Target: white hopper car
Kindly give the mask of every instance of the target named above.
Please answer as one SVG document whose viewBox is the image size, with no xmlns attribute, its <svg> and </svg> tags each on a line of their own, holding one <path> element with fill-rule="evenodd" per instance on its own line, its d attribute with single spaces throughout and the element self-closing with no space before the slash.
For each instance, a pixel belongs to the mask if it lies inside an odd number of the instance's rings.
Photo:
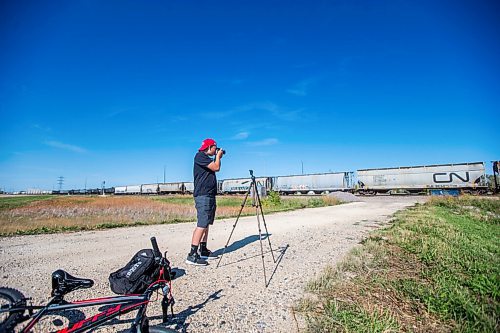
<svg viewBox="0 0 500 333">
<path fill-rule="evenodd" d="M 159 184 L 144 184 L 142 185 L 141 186 L 141 194 L 158 194 Z"/>
<path fill-rule="evenodd" d="M 352 190 L 354 172 L 338 172 L 334 173 L 312 174 L 304 175 L 282 176 L 275 177 L 273 187 L 274 191 L 284 194 L 315 194 L 328 193 L 334 191 L 348 191 Z"/>
<path fill-rule="evenodd" d="M 183 182 L 176 182 L 174 183 L 160 183 L 159 186 L 159 194 L 171 194 L 184 193 L 185 189 L 185 186 Z"/>
<path fill-rule="evenodd" d="M 485 192 L 487 189 L 485 182 L 485 168 L 483 162 L 475 162 L 473 163 L 447 164 L 439 165 L 417 166 L 392 168 L 370 169 L 357 170 L 358 187 L 356 191 L 360 194 L 392 193 L 420 193 L 435 189 L 457 189 L 462 192 L 479 193 Z"/>
<path fill-rule="evenodd" d="M 226 194 L 243 194 L 247 192 L 250 186 L 251 182 L 251 178 L 239 178 L 235 179 L 228 179 L 222 180 L 221 184 L 219 188 L 219 192 Z M 264 187 L 268 190 L 270 190 L 272 186 L 272 177 L 256 177 L 255 180 L 258 187 Z"/>
</svg>

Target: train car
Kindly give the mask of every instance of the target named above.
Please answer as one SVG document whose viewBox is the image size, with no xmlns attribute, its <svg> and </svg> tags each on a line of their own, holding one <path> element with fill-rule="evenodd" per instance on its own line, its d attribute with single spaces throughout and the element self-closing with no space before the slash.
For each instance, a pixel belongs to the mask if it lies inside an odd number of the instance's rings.
<svg viewBox="0 0 500 333">
<path fill-rule="evenodd" d="M 113 187 L 108 187 L 110 188 L 105 188 L 104 190 L 104 194 L 114 194 L 115 192 L 115 188 Z M 99 193 L 102 194 L 102 190 L 101 189 Z"/>
<path fill-rule="evenodd" d="M 126 186 L 119 186 L 115 187 L 114 193 L 117 195 L 121 195 L 126 194 L 124 195 L 140 194 L 141 192 L 141 185 L 128 185 Z"/>
<path fill-rule="evenodd" d="M 171 183 L 160 183 L 159 186 L 159 194 L 180 194 L 184 193 L 184 183 L 182 182 L 175 182 Z"/>
<path fill-rule="evenodd" d="M 194 182 L 184 182 L 184 192 L 189 194 L 193 194 L 194 192 Z"/>
<path fill-rule="evenodd" d="M 136 194 L 140 194 L 141 192 L 141 185 L 127 185 L 126 188 L 126 194 L 131 194 L 129 195 Z"/>
<path fill-rule="evenodd" d="M 354 172 L 336 172 L 334 173 L 310 174 L 302 175 L 280 176 L 276 177 L 274 183 L 273 190 L 282 194 L 323 194 L 336 191 L 352 191 L 353 185 Z"/>
<path fill-rule="evenodd" d="M 41 189 L 29 189 L 25 192 L 29 195 L 39 195 L 43 194 Z"/>
<path fill-rule="evenodd" d="M 154 194 L 158 194 L 159 192 L 159 184 L 157 183 L 153 183 L 155 184 L 145 184 L 141 185 L 141 194 L 149 194 L 147 195 Z"/>
<path fill-rule="evenodd" d="M 223 194 L 243 194 L 247 192 L 250 186 L 251 182 L 251 178 L 239 178 L 235 179 L 225 179 L 221 181 L 221 185 L 218 191 Z M 264 187 L 268 190 L 272 189 L 272 177 L 256 177 L 255 179 L 258 187 Z"/>
<path fill-rule="evenodd" d="M 127 187 L 125 186 L 116 186 L 114 189 L 114 194 L 119 195 L 126 194 Z"/>
<path fill-rule="evenodd" d="M 424 194 L 433 189 L 458 189 L 463 193 L 481 193 L 486 192 L 487 188 L 485 181 L 485 168 L 483 162 L 476 162 L 472 163 L 448 164 L 437 165 L 417 166 L 391 168 L 369 169 L 365 169 L 357 170 L 358 186 L 356 192 L 360 194 L 367 194 L 386 193 L 390 194 L 403 193 L 420 193 Z"/>
<path fill-rule="evenodd" d="M 97 195 L 102 193 L 102 190 L 98 188 L 93 188 L 89 190 L 91 195 Z"/>
</svg>

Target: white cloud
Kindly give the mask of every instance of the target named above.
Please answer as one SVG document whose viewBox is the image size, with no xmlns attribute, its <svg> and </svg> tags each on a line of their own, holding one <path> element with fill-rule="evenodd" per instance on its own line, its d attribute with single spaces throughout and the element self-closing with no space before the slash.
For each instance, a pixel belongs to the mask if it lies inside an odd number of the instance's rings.
<svg viewBox="0 0 500 333">
<path fill-rule="evenodd" d="M 123 108 L 124 109 L 120 109 L 114 110 L 106 114 L 105 114 L 104 118 L 106 119 L 110 118 L 114 118 L 119 116 L 128 111 L 127 109 Z"/>
<path fill-rule="evenodd" d="M 307 94 L 306 90 L 304 88 L 300 89 L 298 88 L 294 88 L 296 89 L 290 89 L 286 90 L 286 92 L 299 96 L 306 96 Z"/>
<path fill-rule="evenodd" d="M 282 107 L 272 102 L 266 101 L 268 102 L 258 102 L 241 105 L 229 110 L 216 112 L 206 112 L 201 114 L 202 117 L 213 119 L 221 119 L 243 114 L 248 115 L 254 115 L 258 111 L 265 111 L 278 119 L 288 121 L 292 121 L 301 120 L 304 109 L 291 110 L 285 107 Z"/>
<path fill-rule="evenodd" d="M 229 117 L 238 112 L 237 110 L 228 110 L 230 111 L 225 111 L 207 112 L 201 113 L 201 116 L 205 118 L 212 119 L 221 119 Z"/>
<path fill-rule="evenodd" d="M 40 130 L 44 132 L 50 132 L 52 131 L 51 128 L 43 125 L 37 124 L 33 124 L 32 127 L 33 128 Z"/>
<path fill-rule="evenodd" d="M 257 146 L 267 146 L 274 145 L 280 142 L 275 138 L 266 138 L 268 139 L 260 140 L 261 141 L 248 142 L 248 145 L 256 147 Z"/>
<path fill-rule="evenodd" d="M 301 115 L 304 110 L 302 109 L 292 110 L 286 109 L 288 108 L 281 107 L 276 104 L 272 102 L 262 102 L 260 103 L 252 103 L 245 105 L 239 107 L 238 109 L 242 111 L 263 110 L 268 112 L 277 118 L 282 120 L 289 121 L 301 120 Z"/>
<path fill-rule="evenodd" d="M 79 153 L 83 153 L 87 152 L 87 150 L 83 148 L 73 145 L 64 143 L 57 141 L 45 141 L 44 144 L 56 148 L 70 151 Z"/>
<path fill-rule="evenodd" d="M 243 140 L 248 138 L 249 137 L 249 133 L 247 132 L 242 132 L 238 133 L 230 139 L 235 140 Z"/>
<path fill-rule="evenodd" d="M 308 94 L 308 90 L 311 84 L 315 83 L 317 79 L 311 78 L 310 79 L 306 79 L 299 82 L 293 87 L 291 89 L 285 90 L 289 93 L 299 96 L 305 96 Z"/>
</svg>

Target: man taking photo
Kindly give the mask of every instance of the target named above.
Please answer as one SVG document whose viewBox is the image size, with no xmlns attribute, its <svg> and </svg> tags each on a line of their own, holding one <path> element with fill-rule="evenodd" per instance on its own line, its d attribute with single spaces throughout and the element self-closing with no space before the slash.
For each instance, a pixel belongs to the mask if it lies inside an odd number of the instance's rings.
<svg viewBox="0 0 500 333">
<path fill-rule="evenodd" d="M 207 243 L 209 227 L 214 222 L 216 207 L 217 181 L 215 173 L 219 171 L 221 166 L 221 159 L 224 153 L 223 149 L 217 149 L 217 143 L 212 139 L 208 138 L 203 141 L 201 146 L 195 156 L 193 172 L 194 178 L 194 195 L 195 205 L 197 212 L 197 225 L 192 236 L 191 249 L 186 259 L 186 263 L 191 265 L 204 266 L 208 264 L 207 259 L 214 259 L 216 258 L 207 247 Z M 215 155 L 214 159 L 210 158 Z"/>
</svg>

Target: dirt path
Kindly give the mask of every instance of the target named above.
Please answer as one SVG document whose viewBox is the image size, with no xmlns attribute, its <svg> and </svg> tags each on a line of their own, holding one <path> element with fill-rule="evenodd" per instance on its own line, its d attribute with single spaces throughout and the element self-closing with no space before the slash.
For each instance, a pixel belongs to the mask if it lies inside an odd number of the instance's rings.
<svg viewBox="0 0 500 333">
<path fill-rule="evenodd" d="M 275 266 L 269 252 L 265 255 L 266 271 L 269 287 L 265 289 L 256 216 L 241 218 L 236 227 L 227 251 L 222 260 L 221 267 L 216 268 L 217 260 L 206 267 L 193 267 L 184 263 L 189 246 L 194 223 L 126 228 L 92 232 L 0 238 L 0 285 L 14 287 L 38 301 L 46 300 L 50 292 L 50 273 L 62 267 L 73 275 L 94 279 L 96 284 L 91 290 L 75 291 L 67 299 L 104 296 L 111 294 L 107 280 L 109 273 L 123 266 L 137 250 L 150 247 L 149 238 L 156 235 L 161 250 L 168 250 L 168 255 L 174 267 L 178 268 L 181 276 L 174 281 L 173 290 L 177 302 L 175 307 L 177 328 L 184 332 L 293 332 L 297 330 L 290 308 L 303 293 L 306 283 L 321 272 L 328 265 L 334 264 L 372 230 L 381 226 L 397 211 L 416 203 L 426 201 L 425 197 L 367 197 L 362 201 L 331 207 L 308 209 L 265 216 L 275 256 L 280 258 L 279 264 Z M 233 227 L 234 219 L 217 220 L 209 233 L 209 248 L 221 252 Z M 160 307 L 155 303 L 148 312 L 154 324 L 159 323 Z M 119 325 L 98 331 L 119 331 L 126 326 Z M 264 249 L 269 249 L 268 242 L 264 241 Z M 47 329 L 44 325 L 41 332 Z"/>
</svg>

